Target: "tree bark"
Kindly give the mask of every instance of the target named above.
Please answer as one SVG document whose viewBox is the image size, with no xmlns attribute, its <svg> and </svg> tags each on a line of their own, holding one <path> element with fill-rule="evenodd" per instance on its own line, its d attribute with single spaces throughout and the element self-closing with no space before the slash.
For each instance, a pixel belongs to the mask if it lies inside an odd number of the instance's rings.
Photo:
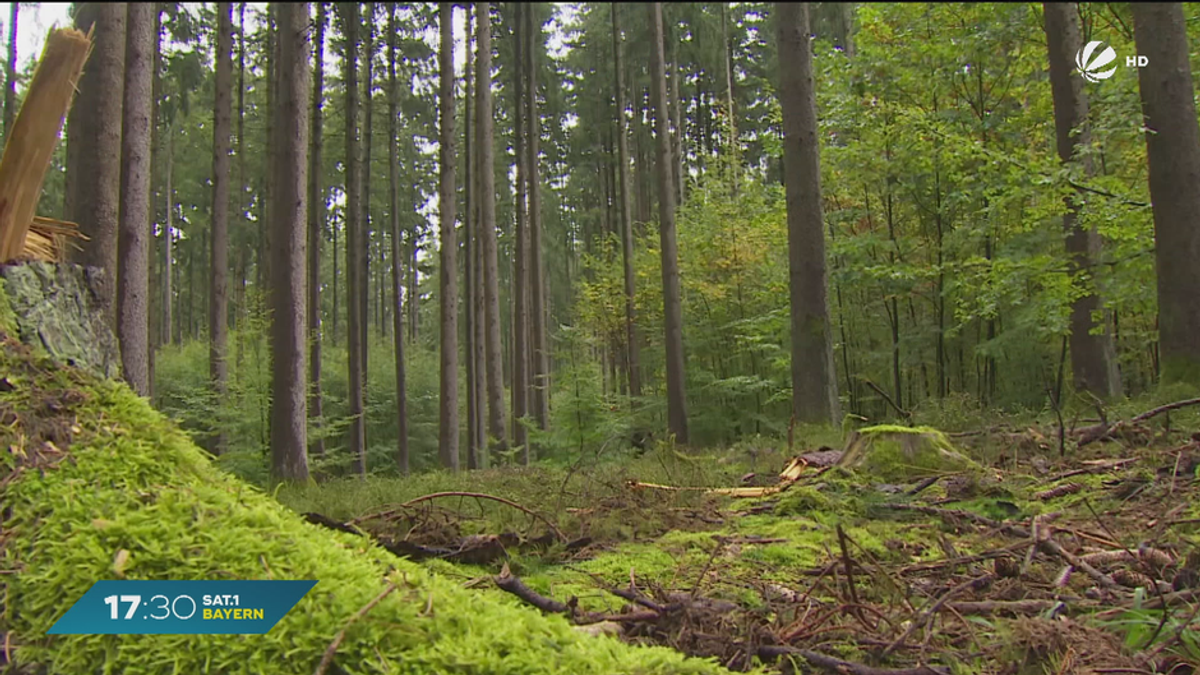
<svg viewBox="0 0 1200 675">
<path fill-rule="evenodd" d="M 361 342 L 362 374 L 363 388 L 367 388 L 369 347 L 369 325 L 370 271 L 370 248 L 372 240 L 372 227 L 370 189 L 372 177 L 371 166 L 373 99 L 374 23 L 375 3 L 368 1 L 365 5 L 367 16 L 363 55 L 363 128 L 361 146 L 362 157 L 360 206 L 362 210 L 359 241 L 357 253 L 361 271 L 359 276 L 360 286 L 357 292 L 360 309 L 359 338 Z"/>
<path fill-rule="evenodd" d="M 827 299 L 827 279 L 821 195 L 815 97 L 810 40 L 808 3 L 776 3 L 779 38 L 779 56 L 781 77 L 780 100 L 783 114 L 785 183 L 788 221 L 790 300 L 792 341 L 792 406 L 795 419 L 803 423 L 836 423 L 840 417 L 832 350 L 832 327 Z"/>
<path fill-rule="evenodd" d="M 309 401 L 308 414 L 315 430 L 323 427 L 323 401 L 321 386 L 322 345 L 321 282 L 321 245 L 325 219 L 326 203 L 322 178 L 322 147 L 324 87 L 324 46 L 327 17 L 325 2 L 317 2 L 313 44 L 314 56 L 310 142 L 307 249 L 308 263 L 307 281 L 308 297 L 307 301 L 309 353 Z M 309 454 L 315 456 L 324 456 L 325 444 L 322 437 L 310 439 Z"/>
<path fill-rule="evenodd" d="M 1138 53 L 1148 58 L 1149 66 L 1137 69 L 1145 123 L 1150 192 L 1153 205 L 1157 283 L 1160 380 L 1166 382 L 1200 382 L 1200 295 L 1200 229 L 1194 220 L 1200 211 L 1200 141 L 1189 56 L 1190 51 L 1181 3 L 1134 3 L 1133 8 L 1135 40 Z"/>
<path fill-rule="evenodd" d="M 653 30 L 651 81 L 653 85 L 653 102 L 655 113 L 658 172 L 660 231 L 664 309 L 664 336 L 668 405 L 668 429 L 678 443 L 685 445 L 689 442 L 685 387 L 685 358 L 682 331 L 681 285 L 679 275 L 677 242 L 675 220 L 675 188 L 669 123 L 664 61 L 662 3 L 650 4 L 650 19 Z"/>
<path fill-rule="evenodd" d="M 485 366 L 487 374 L 488 428 L 493 450 L 502 451 L 507 447 L 505 426 L 503 361 L 500 318 L 497 233 L 495 206 L 494 145 L 493 112 L 491 86 L 492 43 L 491 38 L 491 2 L 477 3 L 477 106 L 480 218 L 480 234 L 483 274 L 485 324 Z"/>
<path fill-rule="evenodd" d="M 133 390 L 141 396 L 150 396 L 148 295 L 149 291 L 150 190 L 151 116 L 153 105 L 152 57 L 154 33 L 154 4 L 127 4 L 124 87 L 120 189 L 120 228 L 118 238 L 118 335 L 121 351 L 123 376 Z"/>
<path fill-rule="evenodd" d="M 163 130 L 165 148 L 164 155 L 165 190 L 164 191 L 165 211 L 162 254 L 163 271 L 162 282 L 162 337 L 163 343 L 169 345 L 174 342 L 173 332 L 174 322 L 173 311 L 174 307 L 173 232 L 174 203 L 173 196 L 173 125 L 168 121 Z"/>
<path fill-rule="evenodd" d="M 343 76 L 346 95 L 345 139 L 346 205 L 344 212 L 346 225 L 347 319 L 348 328 L 347 343 L 348 347 L 349 413 L 351 417 L 349 432 L 350 453 L 354 458 L 354 471 L 365 478 L 366 469 L 364 403 L 364 365 L 362 337 L 364 317 L 359 299 L 360 285 L 364 278 L 360 255 L 361 222 L 359 173 L 361 166 L 358 137 L 359 90 L 357 80 L 357 59 L 359 18 L 358 3 L 340 3 L 343 11 L 345 46 L 343 62 Z"/>
<path fill-rule="evenodd" d="M 443 466 L 453 471 L 459 470 L 458 375 L 458 345 L 457 314 L 458 310 L 456 220 L 455 158 L 456 140 L 454 128 L 455 118 L 455 75 L 453 55 L 453 3 L 443 2 L 439 4 L 440 45 L 439 50 L 439 134 L 440 201 L 439 208 L 440 252 L 439 289 L 441 334 L 440 344 L 439 453 Z"/>
<path fill-rule="evenodd" d="M 472 470 L 480 468 L 479 461 L 482 446 L 480 442 L 482 425 L 481 405 L 482 399 L 478 394 L 477 382 L 482 375 L 475 355 L 477 322 L 475 315 L 476 281 L 477 275 L 475 268 L 476 246 L 473 242 L 476 230 L 474 145 L 472 141 L 474 127 L 472 120 L 473 77 L 471 4 L 467 3 L 464 7 L 465 64 L 464 128 L 464 219 L 463 236 L 465 300 L 465 339 L 467 406 L 467 469 Z"/>
<path fill-rule="evenodd" d="M 620 216 L 626 319 L 626 354 L 630 397 L 635 401 L 641 397 L 640 359 L 635 298 L 635 278 L 633 264 L 634 256 L 630 186 L 628 136 L 629 131 L 626 110 L 622 39 L 618 5 L 614 2 L 611 7 L 615 80 L 615 97 L 617 113 L 618 179 L 619 184 Z"/>
<path fill-rule="evenodd" d="M 212 180 L 210 276 L 209 331 L 209 362 L 211 382 L 217 406 L 223 405 L 227 390 L 228 367 L 227 363 L 228 303 L 229 187 L 232 120 L 232 3 L 217 3 L 216 62 Z M 210 450 L 215 454 L 222 454 L 228 442 L 219 419 L 214 434 L 210 441 Z"/>
<path fill-rule="evenodd" d="M 273 213 L 272 310 L 272 380 L 271 427 L 272 477 L 279 481 L 303 481 L 308 480 L 305 351 L 307 330 L 305 316 L 305 240 L 307 196 L 307 164 L 310 76 L 309 3 L 280 3 L 278 13 L 279 66 L 277 109 L 273 111 L 278 143 Z"/>
<path fill-rule="evenodd" d="M 20 2 L 10 3 L 10 18 L 8 48 L 8 56 L 6 72 L 6 85 L 4 97 L 4 136 L 6 142 L 16 116 L 16 80 L 18 27 Z"/>
<path fill-rule="evenodd" d="M 72 142 L 79 142 L 74 168 L 77 174 L 71 180 L 73 194 L 71 200 L 73 212 L 68 219 L 78 223 L 80 231 L 89 238 L 72 256 L 75 262 L 103 269 L 108 279 L 101 292 L 108 296 L 100 299 L 107 312 L 110 324 L 115 326 L 116 309 L 112 292 L 117 279 L 118 237 L 121 178 L 122 124 L 123 96 L 114 93 L 124 91 L 126 3 L 88 3 L 80 4 L 76 17 L 76 27 L 85 34 L 95 25 L 93 50 L 78 86 L 78 95 L 73 107 L 87 112 L 73 117 Z"/>
<path fill-rule="evenodd" d="M 1086 228 L 1078 223 L 1083 201 L 1081 191 L 1067 198 L 1063 224 L 1070 276 L 1075 284 L 1086 286 L 1085 292 L 1072 303 L 1069 341 L 1072 371 L 1076 388 L 1107 400 L 1120 396 L 1122 387 L 1112 337 L 1104 320 L 1099 334 L 1093 334 L 1094 316 L 1103 312 L 1103 304 L 1094 286 L 1091 271 L 1101 256 L 1101 239 L 1096 227 Z M 1088 105 L 1083 78 L 1073 73 L 1074 57 L 1082 44 L 1078 23 L 1077 7 L 1074 3 L 1048 3 L 1043 3 L 1045 24 L 1044 28 L 1047 35 L 1058 154 L 1064 164 L 1081 163 L 1084 175 L 1090 177 L 1094 172 L 1090 157 L 1076 153 L 1090 144 L 1090 132 L 1087 127 Z"/>
<path fill-rule="evenodd" d="M 529 393 L 528 384 L 529 364 L 528 341 L 528 258 L 526 194 L 527 169 L 524 138 L 525 134 L 525 45 L 522 36 L 526 4 L 517 3 L 510 5 L 514 10 L 512 37 L 513 41 L 513 65 L 512 72 L 514 92 L 512 114 L 516 172 L 515 199 L 515 235 L 511 289 L 513 308 L 512 339 L 512 421 L 511 425 L 513 446 L 521 448 L 522 465 L 530 464 L 526 430 L 521 421 L 528 413 Z"/>
<path fill-rule="evenodd" d="M 538 103 L 538 86 L 537 81 L 538 55 L 542 48 L 542 27 L 537 14 L 538 5 L 534 4 L 527 8 L 528 74 L 527 100 L 528 104 L 527 120 L 528 134 L 526 144 L 529 157 L 527 161 L 528 179 L 528 211 L 530 263 L 529 282 L 531 286 L 530 300 L 531 326 L 531 373 L 533 414 L 539 429 L 546 430 L 549 424 L 550 368 L 546 324 L 546 303 L 547 289 L 542 243 L 542 216 L 539 172 L 541 124 Z"/>
<path fill-rule="evenodd" d="M 397 446 L 397 463 L 402 474 L 407 475 L 410 471 L 407 416 L 406 378 L 404 351 L 403 315 L 401 308 L 402 271 L 399 242 L 400 237 L 398 189 L 398 144 L 397 119 L 398 95 L 396 71 L 397 49 L 396 2 L 389 2 L 387 7 L 388 17 L 388 58 L 389 144 L 389 213 L 391 229 L 391 262 L 393 337 L 394 343 L 398 435 Z"/>
</svg>

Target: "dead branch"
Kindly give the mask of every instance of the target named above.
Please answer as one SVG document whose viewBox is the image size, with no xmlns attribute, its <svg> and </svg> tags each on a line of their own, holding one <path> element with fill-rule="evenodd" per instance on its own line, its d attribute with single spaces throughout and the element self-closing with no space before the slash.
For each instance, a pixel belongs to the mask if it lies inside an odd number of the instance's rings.
<svg viewBox="0 0 1200 675">
<path fill-rule="evenodd" d="M 323 675 L 331 664 L 337 649 L 344 639 L 348 628 L 364 616 L 375 606 L 399 587 L 394 582 L 390 582 L 385 590 L 378 595 L 355 613 L 337 635 L 326 650 L 316 670 L 314 675 Z"/>
<path fill-rule="evenodd" d="M 906 631 L 883 650 L 882 656 L 886 657 L 907 640 L 910 635 L 923 625 L 927 631 L 933 618 L 946 604 L 953 596 L 980 583 L 994 578 L 993 574 L 986 574 L 981 577 L 969 580 L 951 588 L 933 603 L 928 609 L 924 610 L 923 615 L 916 620 L 912 621 Z"/>
<path fill-rule="evenodd" d="M 1056 482 L 1063 479 L 1079 475 L 1095 473 L 1099 473 L 1124 466 L 1131 463 L 1138 462 L 1138 457 L 1124 459 L 1104 462 L 1086 467 L 1065 472 L 1054 476 L 1046 480 L 1047 483 Z"/>
<path fill-rule="evenodd" d="M 878 394 L 898 413 L 907 420 L 911 422 L 913 416 L 912 412 L 903 409 L 881 388 L 872 381 L 866 378 L 859 378 Z"/>
<path fill-rule="evenodd" d="M 1200 404 L 1200 398 L 1193 399 L 1183 400 L 1160 406 L 1140 414 L 1127 421 L 1118 421 L 1101 434 L 1081 439 L 1077 447 L 1081 448 L 1093 442 L 1111 439 L 1119 430 L 1150 419 L 1164 413 L 1174 410 Z"/>
<path fill-rule="evenodd" d="M 1057 605 L 1060 601 L 1054 600 L 1029 599 L 1014 601 L 963 601 L 946 603 L 942 609 L 952 610 L 961 614 L 968 615 L 1008 614 L 1013 615 L 1033 615 L 1051 609 Z"/>
<path fill-rule="evenodd" d="M 469 497 L 479 499 L 485 499 L 501 503 L 521 511 L 541 521 L 547 525 L 560 541 L 567 541 L 566 537 L 553 522 L 546 517 L 530 509 L 510 500 L 504 498 L 477 492 L 448 491 L 429 494 L 405 502 L 394 508 L 356 518 L 345 524 L 352 526 L 367 520 L 387 518 L 406 508 L 410 508 L 418 503 L 444 497 Z"/>
<path fill-rule="evenodd" d="M 511 574 L 509 567 L 505 564 L 500 574 L 494 577 L 493 580 L 499 588 L 514 595 L 525 602 L 547 613 L 553 613 L 573 615 L 575 610 L 572 606 L 544 596 L 528 587 L 517 577 Z"/>
</svg>

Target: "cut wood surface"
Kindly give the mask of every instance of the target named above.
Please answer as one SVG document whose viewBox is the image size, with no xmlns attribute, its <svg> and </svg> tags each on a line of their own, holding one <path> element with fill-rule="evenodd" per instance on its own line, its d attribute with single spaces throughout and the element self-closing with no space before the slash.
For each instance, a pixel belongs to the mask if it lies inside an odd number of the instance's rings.
<svg viewBox="0 0 1200 675">
<path fill-rule="evenodd" d="M 77 83 L 92 46 L 91 36 L 74 29 L 53 29 L 48 36 L 44 50 L 17 118 L 7 138 L 0 164 L 0 262 L 11 261 L 26 253 L 26 237 L 33 225 L 44 179 L 75 92 Z M 32 243 L 34 251 L 57 258 L 62 249 L 53 233 L 39 232 Z"/>
</svg>

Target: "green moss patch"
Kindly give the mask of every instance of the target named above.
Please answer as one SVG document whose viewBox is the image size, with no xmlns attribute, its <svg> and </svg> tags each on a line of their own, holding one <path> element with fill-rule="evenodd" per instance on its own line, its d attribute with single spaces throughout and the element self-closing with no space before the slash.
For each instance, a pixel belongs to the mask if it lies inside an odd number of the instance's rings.
<svg viewBox="0 0 1200 675">
<path fill-rule="evenodd" d="M 584 636 L 559 617 L 545 617 L 503 594 L 462 589 L 459 582 L 392 555 L 356 536 L 331 532 L 309 524 L 265 494 L 213 468 L 208 456 L 125 386 L 35 360 L 29 352 L 9 341 L 0 350 L 0 370 L 11 374 L 0 392 L 0 411 L 10 411 L 0 432 L 0 512 L 6 513 L 0 537 L 2 606 L 0 632 L 9 633 L 15 664 L 52 673 L 120 672 L 127 675 L 173 673 L 312 673 L 337 632 L 392 579 L 400 587 L 349 628 L 330 673 L 718 673 L 719 666 L 663 648 L 635 648 L 612 639 Z M 131 636 L 46 636 L 45 631 L 97 580 L 118 577 L 134 579 L 317 579 L 319 583 L 268 635 Z M 55 414 L 69 416 L 75 431 L 54 444 L 64 455 L 34 467 L 28 459 L 47 446 L 36 417 L 15 412 L 46 398 L 57 400 Z M 122 573 L 114 570 L 113 559 L 121 549 L 130 552 Z"/>
</svg>

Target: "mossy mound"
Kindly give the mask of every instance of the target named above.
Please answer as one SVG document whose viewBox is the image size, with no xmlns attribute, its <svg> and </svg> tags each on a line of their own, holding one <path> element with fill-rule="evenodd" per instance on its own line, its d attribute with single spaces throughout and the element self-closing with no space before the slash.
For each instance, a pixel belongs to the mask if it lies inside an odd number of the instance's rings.
<svg viewBox="0 0 1200 675">
<path fill-rule="evenodd" d="M 880 425 L 859 429 L 851 434 L 838 466 L 862 472 L 881 482 L 903 482 L 952 473 L 978 470 L 979 466 L 968 457 L 956 450 L 943 433 L 931 427 L 907 427 L 891 425 Z"/>
<path fill-rule="evenodd" d="M 125 386 L 35 355 L 31 349 L 5 337 L 0 349 L 0 448 L 0 579 L 0 633 L 6 633 L 17 671 L 52 674 L 121 673 L 126 675 L 272 673 L 313 673 L 334 636 L 349 624 L 329 674 L 406 673 L 726 673 L 713 662 L 689 658 L 668 649 L 632 647 L 612 638 L 583 636 L 560 617 L 546 617 L 504 595 L 471 591 L 355 537 L 311 526 L 269 496 L 212 467 L 208 457 L 178 429 Z M 144 635 L 48 636 L 44 633 L 96 580 L 123 577 L 133 579 L 317 579 L 320 583 L 267 635 Z M 348 620 L 384 589 L 389 578 L 400 587 L 355 623 Z M 114 570 L 114 558 L 121 549 L 129 552 L 122 571 Z"/>
</svg>

